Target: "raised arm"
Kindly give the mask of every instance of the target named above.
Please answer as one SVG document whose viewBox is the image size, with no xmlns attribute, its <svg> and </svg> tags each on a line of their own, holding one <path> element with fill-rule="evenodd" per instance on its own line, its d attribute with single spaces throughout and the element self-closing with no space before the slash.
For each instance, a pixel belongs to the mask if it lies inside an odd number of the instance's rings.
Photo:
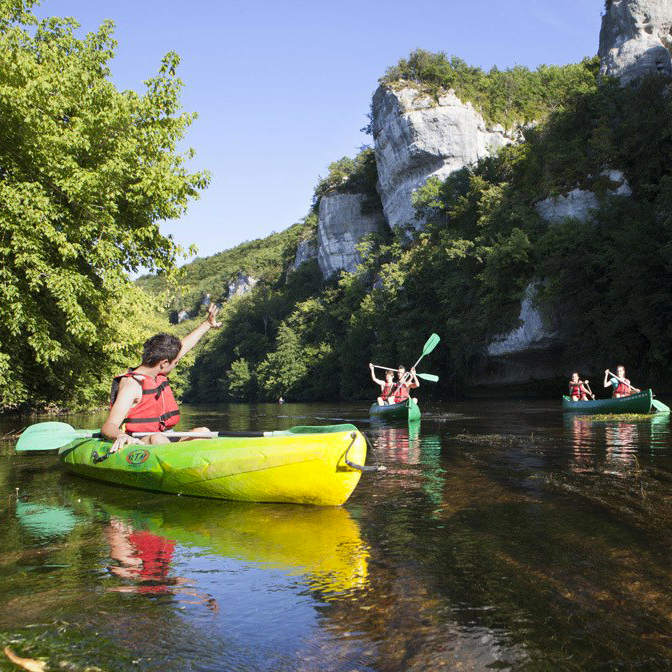
<svg viewBox="0 0 672 672">
<path fill-rule="evenodd" d="M 370 369 L 371 377 L 374 382 L 384 387 L 385 383 L 385 382 L 377 378 L 375 375 L 374 365 L 371 362 L 369 365 Z"/>
<path fill-rule="evenodd" d="M 216 321 L 216 316 L 220 309 L 213 302 L 209 307 L 207 319 L 204 322 L 182 339 L 182 345 L 177 358 L 178 361 L 188 353 L 211 328 L 217 328 L 221 327 L 221 322 Z"/>
<path fill-rule="evenodd" d="M 412 387 L 416 388 L 420 387 L 420 383 L 418 378 L 416 372 L 415 368 L 411 368 L 410 372 L 411 376 L 411 381 Z"/>
<path fill-rule="evenodd" d="M 611 382 L 609 378 L 609 369 L 605 370 L 604 381 L 604 387 L 607 388 L 611 386 Z"/>
</svg>

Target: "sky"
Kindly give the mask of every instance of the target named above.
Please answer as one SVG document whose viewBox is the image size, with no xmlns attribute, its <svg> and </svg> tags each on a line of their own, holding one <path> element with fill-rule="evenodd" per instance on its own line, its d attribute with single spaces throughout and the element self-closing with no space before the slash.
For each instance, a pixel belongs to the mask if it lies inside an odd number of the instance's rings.
<svg viewBox="0 0 672 672">
<path fill-rule="evenodd" d="M 416 4 L 398 0 L 189 0 L 43 0 L 37 16 L 73 16 L 80 22 L 82 34 L 95 29 L 105 18 L 115 21 L 118 50 L 110 68 L 117 88 L 143 91 L 143 81 L 157 73 L 163 54 L 174 49 L 181 57 L 179 74 L 185 84 L 182 99 L 184 109 L 199 114 L 187 133 L 185 146 L 197 150 L 191 168 L 211 171 L 210 186 L 179 221 L 162 222 L 161 229 L 185 246 L 195 243 L 201 258 L 290 226 L 307 214 L 318 177 L 326 174 L 329 163 L 345 155 L 354 156 L 361 146 L 373 140 L 359 130 L 366 125 L 372 93 L 385 70 L 416 48 L 446 52 L 483 68 L 573 63 L 596 53 L 604 0 L 469 0 L 425 0 Z"/>
</svg>

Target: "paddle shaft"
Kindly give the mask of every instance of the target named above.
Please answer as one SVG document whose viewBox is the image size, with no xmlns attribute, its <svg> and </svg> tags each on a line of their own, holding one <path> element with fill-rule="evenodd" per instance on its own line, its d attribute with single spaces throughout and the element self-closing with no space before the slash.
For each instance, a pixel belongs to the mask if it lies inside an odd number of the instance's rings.
<svg viewBox="0 0 672 672">
<path fill-rule="evenodd" d="M 640 392 L 641 390 L 635 387 L 630 383 L 616 375 L 611 372 L 611 371 L 607 370 L 607 374 L 611 376 L 617 380 L 629 386 L 631 389 L 637 391 L 635 392 Z"/>
</svg>

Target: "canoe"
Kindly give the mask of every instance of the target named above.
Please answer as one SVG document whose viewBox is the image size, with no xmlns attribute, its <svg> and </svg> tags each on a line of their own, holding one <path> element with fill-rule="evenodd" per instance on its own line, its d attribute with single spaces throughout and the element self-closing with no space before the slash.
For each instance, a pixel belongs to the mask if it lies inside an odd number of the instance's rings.
<svg viewBox="0 0 672 672">
<path fill-rule="evenodd" d="M 371 416 L 388 421 L 399 421 L 408 422 L 421 419 L 421 413 L 418 404 L 409 399 L 401 403 L 381 406 L 376 403 L 372 404 L 370 411 Z"/>
<path fill-rule="evenodd" d="M 573 401 L 567 396 L 563 396 L 562 406 L 564 412 L 590 414 L 633 413 L 642 414 L 649 413 L 652 408 L 653 394 L 651 389 L 625 397 L 584 401 Z"/>
<path fill-rule="evenodd" d="M 116 453 L 108 453 L 112 443 L 99 438 L 79 438 L 59 449 L 59 459 L 69 471 L 82 476 L 125 486 L 176 494 L 241 501 L 266 502 L 282 502 L 331 506 L 339 506 L 347 500 L 358 483 L 361 472 L 348 466 L 346 459 L 357 464 L 364 464 L 366 456 L 366 439 L 352 424 L 320 427 L 295 427 L 284 431 L 268 432 L 259 437 L 224 437 L 158 445 L 126 446 Z"/>
</svg>

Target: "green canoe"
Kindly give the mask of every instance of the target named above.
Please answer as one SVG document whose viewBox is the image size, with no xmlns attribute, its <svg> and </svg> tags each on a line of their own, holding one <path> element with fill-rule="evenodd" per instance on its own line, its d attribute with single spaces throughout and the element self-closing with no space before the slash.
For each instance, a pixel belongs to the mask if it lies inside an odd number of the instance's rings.
<svg viewBox="0 0 672 672">
<path fill-rule="evenodd" d="M 421 419 L 421 413 L 418 405 L 410 399 L 396 404 L 381 406 L 375 403 L 370 407 L 370 415 L 376 418 L 392 422 L 409 422 Z"/>
<path fill-rule="evenodd" d="M 562 407 L 563 405 L 563 412 L 589 414 L 611 414 L 624 413 L 645 414 L 651 411 L 653 403 L 653 394 L 651 389 L 625 397 L 584 401 L 573 401 L 567 396 L 563 396 Z"/>
<path fill-rule="evenodd" d="M 280 502 L 338 506 L 346 501 L 358 483 L 361 473 L 349 464 L 364 464 L 366 456 L 366 439 L 352 424 L 321 427 L 297 427 L 283 431 L 269 432 L 257 437 L 224 437 L 154 445 L 130 445 L 113 454 L 108 453 L 112 443 L 99 438 L 78 438 L 59 450 L 59 459 L 68 470 L 86 477 L 126 486 L 177 494 L 226 499 L 235 501 Z"/>
</svg>

